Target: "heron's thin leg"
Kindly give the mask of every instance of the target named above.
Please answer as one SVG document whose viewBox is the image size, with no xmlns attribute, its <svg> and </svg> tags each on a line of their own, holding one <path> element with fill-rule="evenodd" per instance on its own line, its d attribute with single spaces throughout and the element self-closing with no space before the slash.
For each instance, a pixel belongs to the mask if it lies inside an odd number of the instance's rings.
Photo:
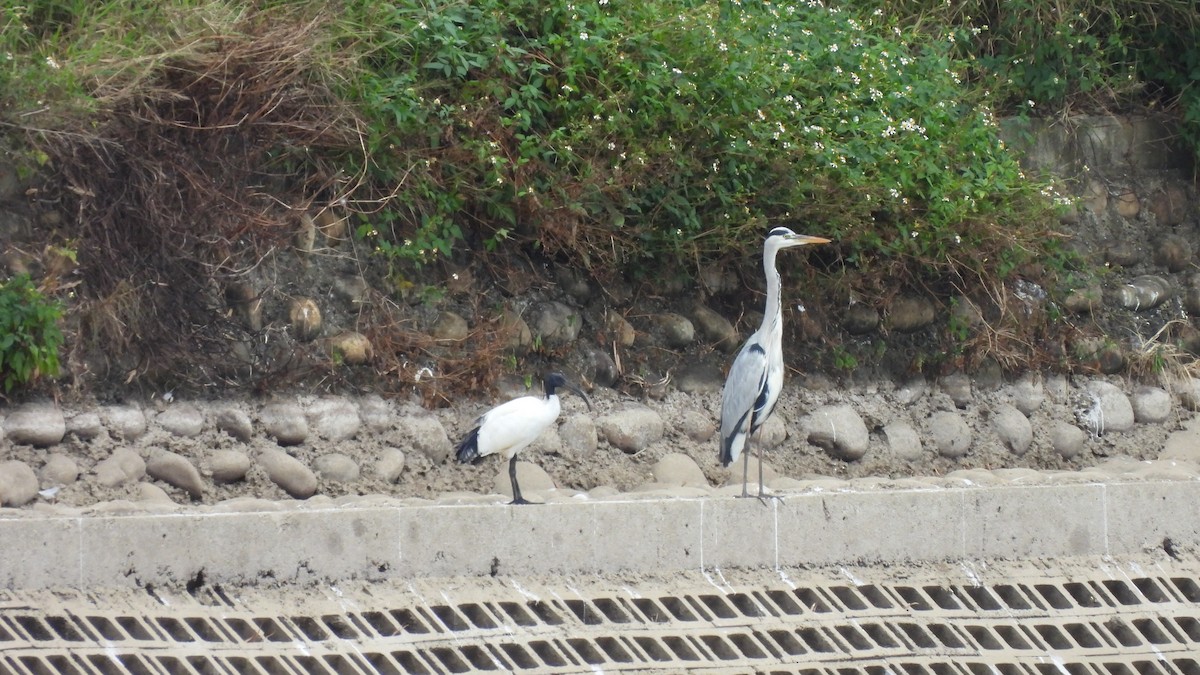
<svg viewBox="0 0 1200 675">
<path fill-rule="evenodd" d="M 747 437 L 746 443 L 743 449 L 744 456 L 743 457 L 743 489 L 740 497 L 747 498 L 750 496 L 747 489 L 748 479 L 748 462 L 750 454 L 749 437 Z"/>
<path fill-rule="evenodd" d="M 779 495 L 766 494 L 764 481 L 763 458 L 763 452 L 760 444 L 758 448 L 759 474 L 759 488 L 758 499 L 765 504 L 767 499 L 782 499 Z"/>
<path fill-rule="evenodd" d="M 511 483 L 513 495 L 513 499 L 509 504 L 528 504 L 532 503 L 524 499 L 521 495 L 517 480 L 516 465 L 517 459 L 515 453 L 509 463 L 509 475 Z"/>
</svg>

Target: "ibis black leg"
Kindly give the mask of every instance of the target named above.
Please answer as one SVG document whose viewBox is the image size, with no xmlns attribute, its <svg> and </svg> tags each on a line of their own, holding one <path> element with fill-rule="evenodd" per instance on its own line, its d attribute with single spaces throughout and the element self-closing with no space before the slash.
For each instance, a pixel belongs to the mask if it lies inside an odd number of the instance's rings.
<svg viewBox="0 0 1200 675">
<path fill-rule="evenodd" d="M 516 454 L 509 460 L 509 473 L 513 495 L 513 499 L 509 504 L 528 504 L 532 503 L 522 497 L 517 480 L 516 469 Z"/>
</svg>

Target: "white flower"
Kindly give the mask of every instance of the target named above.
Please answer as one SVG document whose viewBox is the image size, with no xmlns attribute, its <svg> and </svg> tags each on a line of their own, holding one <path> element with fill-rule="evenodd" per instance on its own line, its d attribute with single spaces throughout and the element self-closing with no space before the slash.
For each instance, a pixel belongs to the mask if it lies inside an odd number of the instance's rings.
<svg viewBox="0 0 1200 675">
<path fill-rule="evenodd" d="M 579 35 L 579 39 L 583 41 L 585 41 L 589 39 L 589 34 L 586 32 L 581 32 Z"/>
</svg>

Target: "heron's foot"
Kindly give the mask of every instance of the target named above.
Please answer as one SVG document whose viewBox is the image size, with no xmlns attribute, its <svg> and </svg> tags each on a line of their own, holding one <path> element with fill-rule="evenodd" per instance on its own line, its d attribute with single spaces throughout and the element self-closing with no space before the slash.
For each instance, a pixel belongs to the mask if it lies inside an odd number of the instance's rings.
<svg viewBox="0 0 1200 675">
<path fill-rule="evenodd" d="M 509 502 L 509 505 L 516 505 L 539 504 L 536 502 L 531 502 L 527 500 L 522 497 L 518 497 Z"/>
<path fill-rule="evenodd" d="M 768 500 L 777 500 L 781 502 L 783 501 L 783 496 L 774 494 L 769 494 L 764 492 L 760 492 L 757 496 L 758 500 L 764 505 L 768 504 Z"/>
</svg>

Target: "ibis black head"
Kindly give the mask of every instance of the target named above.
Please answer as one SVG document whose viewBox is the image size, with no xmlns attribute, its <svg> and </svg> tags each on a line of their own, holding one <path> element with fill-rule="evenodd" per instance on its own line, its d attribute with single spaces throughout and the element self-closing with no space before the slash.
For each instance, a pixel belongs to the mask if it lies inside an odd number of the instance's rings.
<svg viewBox="0 0 1200 675">
<path fill-rule="evenodd" d="M 545 393 L 547 397 L 555 395 L 558 388 L 565 388 L 579 395 L 585 401 L 589 410 L 593 409 L 590 400 L 582 390 L 568 381 L 563 374 L 557 372 L 553 372 L 546 375 L 544 379 L 544 385 Z"/>
</svg>

